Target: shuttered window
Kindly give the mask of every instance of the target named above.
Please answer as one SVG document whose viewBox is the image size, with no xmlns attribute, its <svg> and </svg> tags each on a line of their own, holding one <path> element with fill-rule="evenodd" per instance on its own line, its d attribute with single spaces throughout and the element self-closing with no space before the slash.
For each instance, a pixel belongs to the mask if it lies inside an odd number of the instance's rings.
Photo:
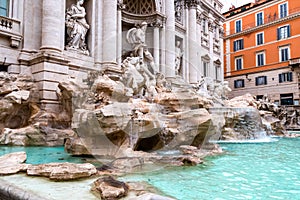
<svg viewBox="0 0 300 200">
<path fill-rule="evenodd" d="M 263 24 L 264 23 L 263 14 L 262 12 L 258 13 L 256 15 L 256 26 L 259 26 Z"/>
<path fill-rule="evenodd" d="M 292 82 L 293 80 L 293 73 L 291 72 L 285 72 L 287 73 L 283 73 L 279 74 L 279 83 L 286 82 Z"/>
<path fill-rule="evenodd" d="M 259 33 L 256 35 L 256 39 L 257 45 L 260 45 L 264 43 L 264 33 Z"/>
<path fill-rule="evenodd" d="M 239 80 L 235 80 L 234 83 L 234 88 L 241 88 L 245 87 L 244 80 L 245 79 L 237 79 Z"/>
<path fill-rule="evenodd" d="M 241 20 L 237 20 L 235 23 L 236 34 L 237 33 L 242 31 L 242 24 Z"/>
<path fill-rule="evenodd" d="M 244 49 L 244 40 L 243 39 L 239 39 L 239 40 L 234 41 L 234 51 L 236 51 Z"/>
<path fill-rule="evenodd" d="M 288 12 L 287 3 L 286 3 L 279 5 L 280 17 L 281 18 L 283 18 L 287 16 L 288 14 Z"/>
<path fill-rule="evenodd" d="M 263 85 L 267 85 L 267 76 L 258 76 L 260 77 L 256 77 L 256 86 Z"/>
<path fill-rule="evenodd" d="M 286 25 L 288 26 L 279 27 L 277 30 L 277 39 L 279 40 L 287 38 L 291 36 L 290 25 Z"/>
</svg>

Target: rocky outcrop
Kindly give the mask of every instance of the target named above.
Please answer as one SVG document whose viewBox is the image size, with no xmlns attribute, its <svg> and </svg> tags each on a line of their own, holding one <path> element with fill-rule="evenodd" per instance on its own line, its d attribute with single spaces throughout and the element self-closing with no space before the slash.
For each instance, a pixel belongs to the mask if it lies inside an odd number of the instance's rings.
<svg viewBox="0 0 300 200">
<path fill-rule="evenodd" d="M 76 179 L 89 177 L 97 172 L 96 168 L 94 165 L 87 163 L 82 164 L 68 163 L 48 163 L 50 164 L 30 165 L 27 170 L 27 175 L 32 176 L 43 176 L 47 177 L 52 180 L 59 181 L 73 180 Z"/>
<path fill-rule="evenodd" d="M 0 134 L 1 132 L 1 128 L 10 128 L 14 129 L 24 127 L 30 124 L 34 117 L 39 111 L 37 104 L 39 100 L 39 91 L 36 85 L 31 77 L 27 76 L 18 76 L 10 75 L 5 72 L 0 72 L 0 113 L 1 111 L 0 120 Z"/>
<path fill-rule="evenodd" d="M 45 112 L 40 107 L 40 99 L 38 87 L 32 77 L 23 75 L 11 75 L 5 72 L 0 72 L 0 144 L 19 145 L 25 146 L 34 145 L 52 146 L 59 145 L 63 145 L 66 138 L 71 138 L 74 134 L 70 128 L 72 115 L 72 111 L 67 109 L 69 105 L 69 99 L 73 96 L 68 93 L 72 89 L 72 94 L 77 91 L 75 86 L 71 88 L 65 88 L 61 87 L 63 99 L 67 99 L 66 101 L 62 101 L 62 105 L 65 109 L 64 112 L 58 113 Z M 71 86 L 71 82 L 67 85 Z"/>
<path fill-rule="evenodd" d="M 72 107 L 77 107 L 73 115 L 72 126 L 80 139 L 73 139 L 67 140 L 66 148 L 68 152 L 77 155 L 85 155 L 89 153 L 93 155 L 105 155 L 114 156 L 129 147 L 137 151 L 143 151 L 147 152 L 165 149 L 172 149 L 177 148 L 181 145 L 192 145 L 199 148 L 206 143 L 212 130 L 211 121 L 211 115 L 206 109 L 213 105 L 212 101 L 200 95 L 189 85 L 177 84 L 178 80 L 176 80 L 172 88 L 167 88 L 162 84 L 165 82 L 159 75 L 156 81 L 156 88 L 149 82 L 144 82 L 146 89 L 144 94 L 137 94 L 135 89 L 131 87 L 133 83 L 126 85 L 128 77 L 122 77 L 124 79 L 114 80 L 105 75 L 101 75 L 97 77 L 93 77 L 94 82 L 89 82 L 90 87 L 85 93 L 88 97 L 84 104 L 80 105 L 75 105 Z M 79 99 L 83 97 L 77 97 L 75 91 L 73 99 Z M 139 76 L 140 80 L 145 76 Z M 65 85 L 64 88 L 72 88 Z M 143 91 L 140 87 L 138 91 Z"/>
<path fill-rule="evenodd" d="M 12 153 L 4 155 L 0 157 L 0 175 L 5 175 L 14 174 L 22 171 L 26 171 L 29 165 L 23 163 L 26 161 L 27 157 L 25 152 L 15 152 L 17 153 Z"/>
<path fill-rule="evenodd" d="M 94 183 L 94 187 L 93 185 L 92 191 L 99 193 L 101 197 L 101 199 L 106 200 L 120 199 L 121 198 L 126 196 L 128 192 L 129 188 L 127 184 L 123 182 L 116 180 L 113 177 L 109 176 L 108 177 L 104 177 L 97 179 Z"/>
<path fill-rule="evenodd" d="M 64 145 L 65 139 L 67 138 L 71 138 L 75 135 L 73 131 L 69 129 L 64 129 L 66 130 L 52 128 L 50 127 L 40 126 L 36 125 L 38 126 L 27 126 L 22 128 L 16 129 L 4 128 L 2 134 L 0 134 L 0 143 L 3 144 L 8 145 L 31 146 L 37 146 L 35 145 L 44 146 L 53 146 Z"/>
</svg>

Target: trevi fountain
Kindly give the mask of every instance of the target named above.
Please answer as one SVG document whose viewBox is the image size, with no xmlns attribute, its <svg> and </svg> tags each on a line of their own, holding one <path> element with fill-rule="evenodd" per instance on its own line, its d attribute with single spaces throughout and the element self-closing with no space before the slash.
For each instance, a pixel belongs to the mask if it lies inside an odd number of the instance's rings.
<svg viewBox="0 0 300 200">
<path fill-rule="evenodd" d="M 153 57 L 145 43 L 145 29 L 148 24 L 144 22 L 126 32 L 126 40 L 132 47 L 132 51 L 125 53 L 120 67 L 90 72 L 83 85 L 71 80 L 59 83 L 57 91 L 58 98 L 63 108 L 63 112 L 56 114 L 47 112 L 39 107 L 39 90 L 32 77 L 24 75 L 11 75 L 5 72 L 0 72 L 0 156 L 0 199 L 125 199 L 140 200 L 153 199 L 157 200 L 186 199 L 300 199 L 300 163 L 298 135 L 286 132 L 287 127 L 299 127 L 299 120 L 295 115 L 272 103 L 266 96 L 259 102 L 250 94 L 228 99 L 227 95 L 231 91 L 226 81 L 218 82 L 208 77 L 204 77 L 196 84 L 188 84 L 179 74 L 172 78 L 167 78 L 161 73 L 155 70 Z M 88 54 L 85 44 L 70 32 L 67 49 Z"/>
</svg>

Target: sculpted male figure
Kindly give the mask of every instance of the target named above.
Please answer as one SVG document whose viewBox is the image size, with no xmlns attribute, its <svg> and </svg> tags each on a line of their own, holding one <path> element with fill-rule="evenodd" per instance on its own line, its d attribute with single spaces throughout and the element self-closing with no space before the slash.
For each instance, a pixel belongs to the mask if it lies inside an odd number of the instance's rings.
<svg viewBox="0 0 300 200">
<path fill-rule="evenodd" d="M 71 49 L 78 50 L 85 54 L 89 55 L 85 41 L 86 34 L 89 28 L 89 26 L 86 21 L 85 17 L 86 15 L 85 8 L 82 6 L 84 2 L 84 0 L 77 0 L 77 4 L 72 4 L 70 8 L 68 10 L 67 8 L 66 17 L 66 25 L 67 29 L 66 31 L 68 36 L 67 41 L 67 49 Z"/>
<path fill-rule="evenodd" d="M 145 41 L 146 35 L 147 23 L 146 22 L 142 22 L 140 26 L 132 28 L 128 31 L 127 36 L 127 40 L 130 45 L 132 43 L 134 56 L 136 56 L 140 57 L 142 62 L 143 62 L 147 61 L 152 68 L 153 71 L 155 69 L 153 56 L 151 54 L 148 50 Z"/>
</svg>

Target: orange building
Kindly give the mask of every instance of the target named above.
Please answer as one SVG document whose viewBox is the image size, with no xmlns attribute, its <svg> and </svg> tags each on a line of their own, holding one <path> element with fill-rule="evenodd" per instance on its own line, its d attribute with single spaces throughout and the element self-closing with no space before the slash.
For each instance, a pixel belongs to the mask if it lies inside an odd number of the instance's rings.
<svg viewBox="0 0 300 200">
<path fill-rule="evenodd" d="M 280 105 L 299 105 L 299 80 L 300 72 L 299 68 L 300 58 L 300 0 L 256 0 L 256 1 L 237 8 L 231 8 L 228 12 L 224 13 L 226 19 L 224 25 L 225 34 L 224 41 L 224 70 L 225 78 L 229 83 L 232 90 L 231 97 L 250 93 L 260 99 L 263 95 L 267 95 L 271 100 Z"/>
</svg>

